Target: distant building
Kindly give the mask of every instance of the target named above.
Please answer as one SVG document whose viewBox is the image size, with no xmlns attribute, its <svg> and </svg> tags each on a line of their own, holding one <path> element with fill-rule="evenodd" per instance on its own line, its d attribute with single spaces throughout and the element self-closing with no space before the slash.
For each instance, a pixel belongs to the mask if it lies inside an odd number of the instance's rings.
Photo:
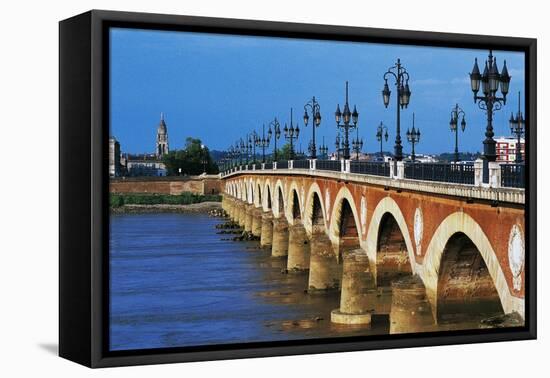
<svg viewBox="0 0 550 378">
<path fill-rule="evenodd" d="M 163 113 L 161 113 L 160 123 L 157 130 L 156 147 L 156 155 L 158 159 L 160 159 L 169 152 L 168 139 L 167 127 L 165 122 Z"/>
<path fill-rule="evenodd" d="M 126 166 L 127 176 L 166 176 L 167 171 L 165 166 L 161 159 L 158 158 L 156 154 L 144 154 L 134 155 L 126 154 L 124 161 Z"/>
<path fill-rule="evenodd" d="M 120 144 L 114 137 L 110 137 L 109 140 L 109 177 L 118 177 L 122 175 L 121 154 L 120 148 Z"/>
<path fill-rule="evenodd" d="M 496 146 L 497 162 L 506 162 L 511 163 L 515 162 L 516 158 L 516 152 L 517 138 L 504 136 L 495 138 Z M 520 138 L 520 149 L 523 159 L 525 155 L 525 142 L 524 138 Z"/>
<path fill-rule="evenodd" d="M 169 152 L 168 137 L 167 127 L 164 119 L 164 115 L 161 112 L 160 121 L 157 129 L 156 142 L 156 148 L 154 153 L 136 154 L 121 154 L 120 143 L 113 138 L 109 139 L 109 175 L 112 177 L 127 176 L 166 176 L 167 172 L 166 167 L 162 160 L 165 155 Z"/>
<path fill-rule="evenodd" d="M 435 155 L 421 154 L 416 154 L 415 157 L 415 161 L 423 163 L 431 163 L 439 161 Z"/>
</svg>

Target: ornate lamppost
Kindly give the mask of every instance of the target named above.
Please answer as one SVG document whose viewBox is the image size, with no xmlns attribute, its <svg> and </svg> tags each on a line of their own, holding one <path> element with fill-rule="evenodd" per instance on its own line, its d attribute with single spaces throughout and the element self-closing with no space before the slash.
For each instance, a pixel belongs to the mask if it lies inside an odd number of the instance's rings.
<svg viewBox="0 0 550 378">
<path fill-rule="evenodd" d="M 521 92 L 518 92 L 518 111 L 515 117 L 512 112 L 509 122 L 511 133 L 517 137 L 516 150 L 516 156 L 515 161 L 517 165 L 523 162 L 521 154 L 521 138 L 525 132 L 525 120 L 521 111 Z"/>
<path fill-rule="evenodd" d="M 356 127 L 356 134 L 357 132 L 356 138 L 352 140 L 352 148 L 353 150 L 356 154 L 356 159 L 354 160 L 359 160 L 359 154 L 362 149 L 363 145 L 363 138 L 359 139 L 358 131 L 358 127 Z"/>
<path fill-rule="evenodd" d="M 340 160 L 342 146 L 341 148 L 341 137 L 339 132 L 336 137 L 335 143 L 335 147 L 337 155 L 337 160 Z"/>
<path fill-rule="evenodd" d="M 262 136 L 256 135 L 255 144 L 258 147 L 262 149 L 262 163 L 265 163 L 265 149 L 269 146 L 270 142 L 271 133 L 271 129 L 268 130 L 268 133 L 266 137 L 265 130 L 265 124 L 263 124 L 262 129 Z"/>
<path fill-rule="evenodd" d="M 256 141 L 258 137 L 256 131 L 253 131 L 252 134 L 249 134 L 248 141 L 249 147 L 252 154 L 252 164 L 255 164 L 256 162 L 256 148 L 257 144 Z"/>
<path fill-rule="evenodd" d="M 238 142 L 238 146 L 237 146 L 239 153 L 240 158 L 239 159 L 239 165 L 241 165 L 245 162 L 243 160 L 243 156 L 244 154 L 246 158 L 246 146 L 242 138 L 240 138 L 240 142 Z"/>
<path fill-rule="evenodd" d="M 268 135 L 271 136 L 273 132 L 274 137 L 274 146 L 273 161 L 277 162 L 277 141 L 280 137 L 281 133 L 280 126 L 280 124 L 275 116 L 274 120 L 269 123 L 269 126 Z M 273 131 L 272 131 L 271 127 L 273 126 Z"/>
<path fill-rule="evenodd" d="M 451 112 L 450 127 L 451 132 L 455 132 L 455 151 L 454 149 L 455 158 L 454 160 L 456 164 L 459 160 L 458 141 L 458 135 L 459 131 L 458 126 L 458 120 L 460 116 L 461 118 L 460 127 L 463 133 L 465 131 L 466 125 L 465 116 L 465 112 L 460 108 L 457 103 Z"/>
<path fill-rule="evenodd" d="M 407 139 L 412 145 L 412 151 L 411 158 L 414 163 L 416 157 L 415 154 L 415 144 L 419 143 L 420 141 L 420 134 L 421 136 L 420 129 L 415 129 L 415 115 L 413 112 L 413 119 L 412 130 L 407 129 L 406 135 Z"/>
<path fill-rule="evenodd" d="M 342 128 L 344 131 L 343 154 L 343 159 L 350 159 L 349 136 L 349 130 L 352 128 L 357 127 L 358 117 L 359 115 L 356 109 L 356 107 L 354 104 L 354 109 L 352 113 L 349 108 L 348 97 L 348 81 L 346 81 L 346 93 L 344 109 L 341 113 L 338 103 L 335 115 L 336 123 L 338 129 Z M 339 123 L 343 120 L 343 124 Z"/>
<path fill-rule="evenodd" d="M 471 88 L 473 93 L 474 103 L 478 104 L 479 108 L 485 111 L 487 115 L 487 122 L 485 135 L 483 161 L 483 182 L 488 184 L 489 178 L 489 174 L 488 163 L 496 161 L 497 156 L 496 153 L 496 143 L 494 139 L 493 122 L 493 118 L 494 112 L 501 109 L 506 103 L 506 98 L 509 88 L 511 77 L 508 72 L 505 59 L 502 73 L 499 73 L 496 61 L 490 49 L 488 59 L 486 60 L 483 74 L 481 74 L 477 62 L 477 57 L 475 60 L 474 66 L 470 75 Z M 483 95 L 478 95 L 481 86 Z M 501 98 L 497 95 L 500 86 Z"/>
<path fill-rule="evenodd" d="M 380 123 L 377 127 L 377 131 L 376 136 L 377 140 L 380 144 L 380 156 L 383 160 L 383 144 L 384 138 L 387 143 L 389 137 L 387 128 L 381 121 Z"/>
<path fill-rule="evenodd" d="M 323 137 L 323 141 L 322 145 L 319 146 L 319 150 L 321 154 L 322 158 L 326 160 L 328 152 L 328 146 L 325 145 L 324 136 Z"/>
<path fill-rule="evenodd" d="M 316 99 L 314 95 L 311 100 L 307 102 L 304 106 L 304 114 L 303 118 L 305 126 L 307 127 L 309 119 L 308 108 L 310 109 L 313 117 L 312 132 L 312 139 L 309 150 L 311 159 L 316 159 L 316 146 L 315 129 L 320 126 L 321 121 L 320 106 Z"/>
<path fill-rule="evenodd" d="M 395 84 L 397 88 L 396 105 L 396 112 L 397 116 L 396 121 L 396 133 L 394 149 L 395 161 L 401 161 L 403 157 L 402 150 L 402 145 L 400 131 L 400 110 L 408 107 L 411 93 L 408 82 L 409 82 L 409 75 L 405 68 L 401 64 L 400 60 L 398 57 L 396 64 L 388 69 L 388 70 L 383 77 L 385 81 L 384 87 L 382 91 L 384 105 L 387 108 L 389 104 L 391 92 L 388 85 L 388 77 L 393 76 L 395 80 Z"/>
<path fill-rule="evenodd" d="M 293 160 L 294 156 L 294 142 L 299 136 L 299 134 L 300 130 L 298 124 L 294 128 L 293 117 L 293 108 L 291 108 L 290 117 L 290 128 L 285 122 L 284 133 L 285 139 L 287 139 L 290 143 L 290 155 L 289 160 Z"/>
</svg>

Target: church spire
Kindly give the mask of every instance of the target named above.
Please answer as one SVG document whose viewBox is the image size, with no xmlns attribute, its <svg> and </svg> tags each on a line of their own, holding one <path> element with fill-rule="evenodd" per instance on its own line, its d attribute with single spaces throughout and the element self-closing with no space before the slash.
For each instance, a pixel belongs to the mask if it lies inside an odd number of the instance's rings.
<svg viewBox="0 0 550 378">
<path fill-rule="evenodd" d="M 160 120 L 157 131 L 156 146 L 156 155 L 160 160 L 163 156 L 169 152 L 167 127 L 164 118 L 164 114 L 162 111 L 160 114 Z"/>
</svg>

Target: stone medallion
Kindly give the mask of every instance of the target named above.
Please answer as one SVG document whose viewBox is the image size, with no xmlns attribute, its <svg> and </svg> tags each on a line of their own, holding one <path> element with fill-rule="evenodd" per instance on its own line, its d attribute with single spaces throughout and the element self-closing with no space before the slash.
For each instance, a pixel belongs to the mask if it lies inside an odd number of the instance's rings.
<svg viewBox="0 0 550 378">
<path fill-rule="evenodd" d="M 364 236 L 366 234 L 367 208 L 366 199 L 364 195 L 361 198 L 361 215 L 360 213 L 361 218 L 362 232 Z"/>
<path fill-rule="evenodd" d="M 509 264 L 513 277 L 513 287 L 515 291 L 520 291 L 522 286 L 521 274 L 523 270 L 524 266 L 525 251 L 522 231 L 519 225 L 516 224 L 512 227 L 509 238 L 508 247 L 508 252 Z"/>
<path fill-rule="evenodd" d="M 414 235 L 416 246 L 416 253 L 417 255 L 421 255 L 421 245 L 423 234 L 423 217 L 422 212 L 420 208 L 417 208 L 414 215 Z"/>
</svg>

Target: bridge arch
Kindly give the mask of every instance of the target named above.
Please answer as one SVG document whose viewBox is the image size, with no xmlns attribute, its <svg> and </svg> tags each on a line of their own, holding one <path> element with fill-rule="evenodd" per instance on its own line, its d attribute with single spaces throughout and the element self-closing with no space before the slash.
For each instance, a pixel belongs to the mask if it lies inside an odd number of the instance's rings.
<svg viewBox="0 0 550 378">
<path fill-rule="evenodd" d="M 267 178 L 264 182 L 262 200 L 262 205 L 263 211 L 268 211 L 272 210 L 273 195 L 273 191 L 271 182 L 269 178 Z"/>
<path fill-rule="evenodd" d="M 285 210 L 289 224 L 294 224 L 302 219 L 302 206 L 300 197 L 299 192 L 299 188 L 297 182 L 293 181 L 290 185 L 289 190 L 287 195 L 286 212 Z"/>
<path fill-rule="evenodd" d="M 262 199 L 263 195 L 262 190 L 262 183 L 259 178 L 255 181 L 254 188 L 255 188 L 254 193 L 254 203 L 255 207 L 261 207 L 262 205 Z"/>
<path fill-rule="evenodd" d="M 310 185 L 305 201 L 303 223 L 306 231 L 311 234 L 315 231 L 313 226 L 322 226 L 325 231 L 327 228 L 327 223 L 326 212 L 324 204 L 322 192 L 318 184 L 315 182 Z"/>
<path fill-rule="evenodd" d="M 416 266 L 412 241 L 404 216 L 398 204 L 391 197 L 387 196 L 380 200 L 376 206 L 371 217 L 367 233 L 366 244 L 367 253 L 373 275 L 377 280 L 377 262 L 380 232 L 382 226 L 385 222 L 392 221 L 396 221 L 393 226 L 397 226 L 403 238 L 407 252 L 409 262 L 410 262 L 412 273 L 416 273 Z"/>
<path fill-rule="evenodd" d="M 248 192 L 248 196 L 247 200 L 248 204 L 253 204 L 254 202 L 254 183 L 252 178 L 250 178 L 247 180 Z"/>
<path fill-rule="evenodd" d="M 440 275 L 442 268 L 443 254 L 449 252 L 449 241 L 458 234 L 463 234 L 470 240 L 477 249 L 482 257 L 499 297 L 503 309 L 505 313 L 517 312 L 524 318 L 524 299 L 512 295 L 497 256 L 487 236 L 481 227 L 471 216 L 464 212 L 455 212 L 447 217 L 438 227 L 434 233 L 427 248 L 421 275 L 427 290 L 428 299 L 430 300 L 434 314 L 437 314 L 437 309 L 438 287 Z"/>
<path fill-rule="evenodd" d="M 355 201 L 349 189 L 342 186 L 336 195 L 332 208 L 332 213 L 330 217 L 330 222 L 329 235 L 332 241 L 340 241 L 343 231 L 342 227 L 344 226 L 342 216 L 346 217 L 350 216 L 350 225 L 354 225 L 357 235 L 358 242 L 360 242 L 363 236 L 361 228 L 361 224 Z M 346 215 L 348 209 L 352 212 Z"/>
<path fill-rule="evenodd" d="M 285 211 L 286 205 L 285 190 L 282 182 L 279 178 L 275 184 L 275 188 L 274 188 L 272 208 L 273 214 L 275 218 L 286 217 Z"/>
</svg>

